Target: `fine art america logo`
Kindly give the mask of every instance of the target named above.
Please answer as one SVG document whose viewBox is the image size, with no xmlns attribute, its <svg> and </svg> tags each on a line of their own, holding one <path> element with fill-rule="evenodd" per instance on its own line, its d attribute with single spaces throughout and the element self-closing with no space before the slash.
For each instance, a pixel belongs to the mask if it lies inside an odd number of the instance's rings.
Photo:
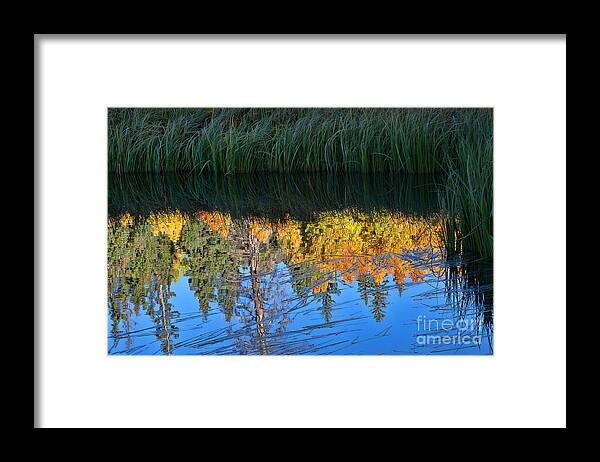
<svg viewBox="0 0 600 462">
<path fill-rule="evenodd" d="M 451 319 L 429 319 L 425 316 L 421 315 L 417 317 L 417 344 L 421 346 L 430 345 L 481 345 L 482 338 L 481 334 L 473 335 L 473 333 L 478 331 L 475 320 L 470 320 L 462 319 L 455 321 Z"/>
</svg>

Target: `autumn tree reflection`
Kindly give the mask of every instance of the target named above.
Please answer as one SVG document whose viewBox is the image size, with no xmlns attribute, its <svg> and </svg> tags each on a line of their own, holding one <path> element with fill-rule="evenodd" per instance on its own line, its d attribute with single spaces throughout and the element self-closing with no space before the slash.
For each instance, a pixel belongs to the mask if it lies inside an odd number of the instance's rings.
<svg viewBox="0 0 600 462">
<path fill-rule="evenodd" d="M 184 276 L 198 303 L 198 308 L 205 321 L 216 310 L 220 311 L 228 323 L 235 317 L 242 320 L 245 292 L 249 297 L 259 353 L 268 354 L 269 313 L 282 303 L 269 279 L 278 264 L 286 265 L 294 294 L 305 304 L 314 303 L 321 312 L 324 322 L 330 323 L 335 315 L 336 298 L 346 285 L 355 285 L 364 305 L 375 322 L 383 321 L 387 313 L 389 290 L 396 289 L 401 294 L 406 281 L 418 283 L 441 261 L 433 257 L 443 249 L 441 217 L 434 214 L 424 216 L 379 210 L 369 212 L 346 209 L 317 213 L 312 220 L 299 220 L 287 215 L 272 218 L 265 216 L 244 216 L 237 218 L 227 213 L 215 211 L 182 212 L 178 210 L 154 211 L 146 215 L 134 215 L 128 212 L 108 218 L 108 241 L 109 307 L 114 337 L 127 340 L 131 328 L 130 316 L 143 311 L 155 321 L 157 337 L 165 354 L 171 353 L 178 335 L 177 316 L 170 299 L 175 296 L 172 286 Z M 429 257 L 432 265 L 422 265 Z M 452 289 L 453 279 L 448 278 L 448 284 Z M 415 258 L 422 264 L 414 265 Z M 246 275 L 249 286 L 245 288 Z"/>
</svg>

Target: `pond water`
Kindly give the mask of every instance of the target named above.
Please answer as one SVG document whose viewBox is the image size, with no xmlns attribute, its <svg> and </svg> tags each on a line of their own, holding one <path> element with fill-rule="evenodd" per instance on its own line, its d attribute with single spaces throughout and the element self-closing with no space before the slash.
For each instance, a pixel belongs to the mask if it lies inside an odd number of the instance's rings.
<svg viewBox="0 0 600 462">
<path fill-rule="evenodd" d="M 444 246 L 443 215 L 437 208 L 436 178 L 428 177 L 329 175 L 152 175 L 130 174 L 109 177 L 108 250 L 108 354 L 181 355 L 231 354 L 280 355 L 294 354 L 377 355 L 449 354 L 486 355 L 493 354 L 493 292 L 491 263 L 460 255 L 447 256 Z"/>
</svg>

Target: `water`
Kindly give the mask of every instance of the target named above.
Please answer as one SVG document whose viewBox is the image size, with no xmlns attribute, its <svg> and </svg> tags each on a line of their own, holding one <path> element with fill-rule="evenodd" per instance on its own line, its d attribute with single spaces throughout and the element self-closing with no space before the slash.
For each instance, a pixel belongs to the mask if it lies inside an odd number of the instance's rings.
<svg viewBox="0 0 600 462">
<path fill-rule="evenodd" d="M 443 243 L 443 216 L 437 208 L 436 178 L 417 177 L 292 175 L 178 176 L 126 175 L 109 177 L 108 258 L 108 354 L 140 354 L 149 355 L 252 354 L 263 355 L 308 354 L 370 355 L 381 354 L 491 354 L 493 350 L 493 295 L 491 263 L 460 255 L 448 258 Z"/>
</svg>

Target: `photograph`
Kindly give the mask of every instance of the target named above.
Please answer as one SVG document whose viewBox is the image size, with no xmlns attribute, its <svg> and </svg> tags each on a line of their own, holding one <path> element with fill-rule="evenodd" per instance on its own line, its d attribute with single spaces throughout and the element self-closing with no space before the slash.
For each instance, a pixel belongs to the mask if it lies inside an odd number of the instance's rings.
<svg viewBox="0 0 600 462">
<path fill-rule="evenodd" d="M 114 355 L 493 355 L 493 108 L 283 108 L 108 108 L 108 202 L 107 233 L 108 353 Z"/>
</svg>

